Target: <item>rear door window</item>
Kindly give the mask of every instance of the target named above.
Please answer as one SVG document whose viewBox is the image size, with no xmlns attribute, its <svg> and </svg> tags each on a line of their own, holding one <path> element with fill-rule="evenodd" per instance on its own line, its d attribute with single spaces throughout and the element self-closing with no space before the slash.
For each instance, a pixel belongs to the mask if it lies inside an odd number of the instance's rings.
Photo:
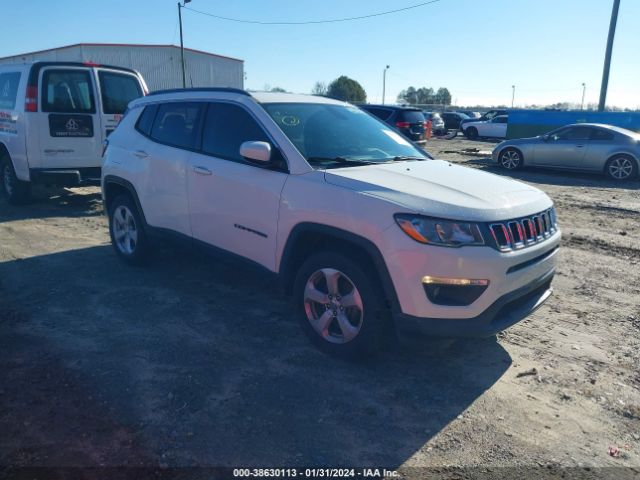
<svg viewBox="0 0 640 480">
<path fill-rule="evenodd" d="M 190 103 L 177 102 L 159 105 L 151 131 L 151 138 L 161 143 L 180 148 L 191 149 L 196 149 L 197 145 L 196 140 L 203 108 L 203 104 L 194 102 Z"/>
<path fill-rule="evenodd" d="M 392 114 L 392 110 L 381 108 L 367 108 L 365 110 L 382 120 L 386 120 L 389 119 Z"/>
<path fill-rule="evenodd" d="M 126 109 L 128 104 L 133 100 L 142 96 L 143 92 L 138 79 L 132 75 L 101 70 L 98 74 L 100 85 L 101 95 L 104 114 L 122 114 Z"/>
<path fill-rule="evenodd" d="M 88 70 L 71 69 L 66 70 L 58 69 L 47 69 L 43 74 L 42 91 L 42 111 L 47 112 L 70 113 L 95 113 L 95 106 L 93 90 L 90 73 Z"/>
<path fill-rule="evenodd" d="M 19 72 L 0 73 L 0 109 L 6 109 L 11 110 L 15 108 L 17 94 L 21 73 Z"/>
<path fill-rule="evenodd" d="M 400 121 L 412 123 L 422 123 L 426 120 L 422 112 L 417 110 L 415 111 L 410 110 L 408 111 L 401 111 L 398 120 Z"/>
</svg>

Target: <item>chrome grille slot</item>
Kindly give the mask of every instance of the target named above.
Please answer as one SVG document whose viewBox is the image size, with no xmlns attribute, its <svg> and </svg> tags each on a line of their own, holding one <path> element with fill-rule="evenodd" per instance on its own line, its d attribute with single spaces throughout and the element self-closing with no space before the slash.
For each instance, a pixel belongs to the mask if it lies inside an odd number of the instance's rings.
<svg viewBox="0 0 640 480">
<path fill-rule="evenodd" d="M 508 223 L 508 228 L 511 238 L 512 245 L 516 248 L 520 248 L 524 247 L 525 243 L 524 242 L 525 240 L 521 225 L 518 221 L 512 221 Z"/>
<path fill-rule="evenodd" d="M 501 251 L 508 251 L 516 249 L 524 248 L 543 241 L 553 235 L 557 230 L 557 225 L 556 214 L 553 208 L 531 216 L 500 222 L 493 223 L 489 225 L 489 229 L 495 242 L 497 248 Z"/>
</svg>

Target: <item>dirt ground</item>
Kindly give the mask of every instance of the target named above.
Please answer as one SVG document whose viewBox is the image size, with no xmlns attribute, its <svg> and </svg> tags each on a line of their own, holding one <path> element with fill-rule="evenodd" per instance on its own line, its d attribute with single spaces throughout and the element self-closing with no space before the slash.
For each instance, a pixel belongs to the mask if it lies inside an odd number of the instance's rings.
<svg viewBox="0 0 640 480">
<path fill-rule="evenodd" d="M 312 348 L 294 320 L 289 299 L 281 297 L 270 279 L 193 254 L 167 248 L 146 268 L 130 268 L 118 261 L 110 245 L 98 188 L 41 191 L 31 205 L 13 208 L 0 199 L 0 477 L 10 467 L 143 466 L 147 467 L 284 466 L 387 466 L 412 479 L 439 473 L 447 477 L 450 465 L 466 467 L 459 478 L 471 478 L 483 472 L 498 479 L 518 471 L 520 479 L 549 472 L 630 478 L 640 473 L 640 180 L 619 185 L 597 176 L 525 170 L 513 176 L 546 192 L 554 199 L 564 236 L 553 297 L 531 317 L 493 339 L 458 342 L 448 345 L 426 342 L 423 351 L 397 347 L 365 363 L 349 363 L 328 357 Z M 491 150 L 493 143 L 458 140 L 432 140 L 427 148 L 434 156 L 504 176 L 485 159 L 456 152 L 469 147 Z"/>
</svg>

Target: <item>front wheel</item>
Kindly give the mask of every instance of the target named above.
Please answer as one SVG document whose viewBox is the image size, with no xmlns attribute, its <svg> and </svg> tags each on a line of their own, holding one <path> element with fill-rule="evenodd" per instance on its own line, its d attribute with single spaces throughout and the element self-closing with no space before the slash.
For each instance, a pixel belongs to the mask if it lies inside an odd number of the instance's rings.
<svg viewBox="0 0 640 480">
<path fill-rule="evenodd" d="M 145 263 L 149 256 L 151 248 L 144 229 L 141 218 L 137 208 L 130 195 L 123 194 L 116 197 L 111 204 L 109 210 L 109 230 L 112 244 L 119 257 L 129 264 L 134 265 L 139 265 Z"/>
<path fill-rule="evenodd" d="M 605 169 L 605 173 L 611 178 L 618 181 L 627 180 L 636 177 L 638 173 L 638 166 L 633 158 L 623 155 L 619 155 L 610 159 L 607 163 Z"/>
<path fill-rule="evenodd" d="M 30 198 L 30 183 L 18 179 L 14 168 L 10 158 L 6 155 L 0 158 L 0 173 L 2 176 L 2 193 L 10 204 L 17 205 L 24 203 Z"/>
<path fill-rule="evenodd" d="M 465 136 L 470 140 L 474 140 L 478 138 L 478 130 L 474 127 L 468 127 L 464 132 Z"/>
<path fill-rule="evenodd" d="M 522 153 L 518 150 L 514 148 L 506 148 L 500 153 L 499 158 L 499 164 L 507 170 L 516 170 L 522 168 L 523 164 L 523 158 Z"/>
<path fill-rule="evenodd" d="M 384 296 L 372 276 L 367 274 L 358 264 L 339 254 L 331 252 L 323 252 L 311 256 L 303 264 L 297 273 L 294 285 L 294 297 L 299 319 L 303 329 L 313 343 L 327 353 L 345 357 L 361 357 L 379 350 L 383 344 L 385 332 L 388 332 L 388 313 L 384 300 Z"/>
</svg>

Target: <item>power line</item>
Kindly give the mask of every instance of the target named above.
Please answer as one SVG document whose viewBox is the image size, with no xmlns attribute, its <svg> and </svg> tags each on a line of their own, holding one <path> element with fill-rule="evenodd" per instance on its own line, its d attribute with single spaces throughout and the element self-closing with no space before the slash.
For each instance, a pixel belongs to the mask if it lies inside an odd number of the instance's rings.
<svg viewBox="0 0 640 480">
<path fill-rule="evenodd" d="M 366 15 L 350 17 L 309 21 L 278 21 L 274 22 L 254 20 L 241 19 L 221 16 L 210 13 L 197 10 L 190 7 L 183 7 L 183 8 L 192 12 L 222 20 L 240 23 L 267 25 L 296 25 L 319 24 L 344 22 L 364 19 L 392 14 L 417 8 L 436 3 L 442 0 L 432 0 L 428 1 L 402 8 L 381 12 Z"/>
</svg>

